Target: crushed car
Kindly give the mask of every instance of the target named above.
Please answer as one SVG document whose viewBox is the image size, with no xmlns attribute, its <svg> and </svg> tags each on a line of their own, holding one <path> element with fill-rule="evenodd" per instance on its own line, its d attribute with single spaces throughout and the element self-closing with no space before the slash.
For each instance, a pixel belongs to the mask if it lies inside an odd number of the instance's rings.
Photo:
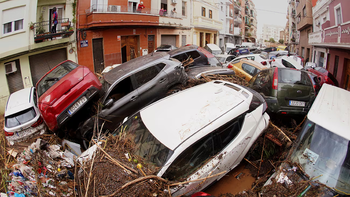
<svg viewBox="0 0 350 197">
<path fill-rule="evenodd" d="M 127 116 L 134 113 L 140 109 L 161 98 L 164 97 L 170 88 L 178 84 L 186 84 L 188 78 L 183 66 L 178 60 L 170 57 L 170 55 L 165 52 L 158 52 L 136 58 L 120 65 L 113 69 L 103 75 L 103 89 L 105 94 L 100 101 L 102 107 L 96 116 L 94 116 L 85 121 L 79 128 L 83 141 L 82 141 L 85 148 L 87 148 L 93 133 L 95 118 L 98 117 L 98 126 L 105 131 L 113 131 L 118 127 L 120 122 Z"/>
<path fill-rule="evenodd" d="M 37 106 L 37 101 L 36 92 L 34 87 L 30 87 L 15 92 L 10 95 L 7 102 L 5 109 L 4 118 L 4 132 L 7 140 L 12 144 L 16 142 L 19 142 L 32 137 L 36 135 L 44 134 L 47 129 L 40 112 Z"/>
<path fill-rule="evenodd" d="M 139 162 L 140 167 L 147 164 L 155 166 L 157 176 L 167 180 L 177 182 L 186 180 L 187 182 L 169 189 L 173 196 L 184 195 L 190 195 L 201 190 L 222 177 L 240 163 L 253 143 L 268 126 L 269 122 L 269 116 L 265 111 L 267 106 L 263 98 L 254 90 L 225 81 L 215 80 L 185 90 L 164 98 L 144 108 L 127 118 L 123 123 L 113 134 L 119 138 L 126 138 L 134 144 L 132 152 L 119 154 L 129 158 L 140 158 Z M 96 144 L 81 155 L 82 159 L 87 158 L 97 146 Z M 125 170 L 120 173 L 127 173 Z"/>
<path fill-rule="evenodd" d="M 228 68 L 234 70 L 236 75 L 244 79 L 249 82 L 252 77 L 253 76 L 257 73 L 264 69 L 266 69 L 266 67 L 259 63 L 251 60 L 245 59 L 239 59 L 236 61 L 231 61 L 233 62 L 229 63 Z"/>
<path fill-rule="evenodd" d="M 102 88 L 102 85 L 94 73 L 93 73 L 86 67 L 82 65 L 79 65 L 69 60 L 66 60 L 57 65 L 48 72 L 37 82 L 36 87 L 38 102 L 38 107 L 46 124 L 51 131 L 55 132 L 69 121 L 76 114 L 90 102 L 97 98 Z"/>
</svg>

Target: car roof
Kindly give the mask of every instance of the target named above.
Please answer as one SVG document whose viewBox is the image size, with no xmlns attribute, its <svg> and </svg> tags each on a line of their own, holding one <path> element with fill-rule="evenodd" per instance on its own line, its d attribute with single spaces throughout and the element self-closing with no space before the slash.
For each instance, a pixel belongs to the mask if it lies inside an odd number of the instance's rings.
<svg viewBox="0 0 350 197">
<path fill-rule="evenodd" d="M 161 100 L 145 108 L 140 111 L 141 117 L 144 123 L 151 133 L 162 143 L 170 149 L 173 150 L 190 137 L 195 134 L 209 124 L 210 124 L 224 114 L 238 106 L 250 97 L 245 97 L 242 92 L 243 91 L 249 95 L 251 95 L 250 91 L 245 91 L 242 87 L 235 84 L 223 81 L 212 81 L 204 84 L 193 87 L 172 95 Z M 226 84 L 240 88 L 239 92 Z M 247 104 L 246 109 L 247 111 L 249 107 L 249 104 Z M 243 110 L 240 114 L 244 112 Z"/>
<path fill-rule="evenodd" d="M 327 84 L 323 84 L 321 89 L 318 94 L 307 116 L 309 120 L 346 139 L 350 141 L 350 130 L 349 132 L 350 124 L 350 103 L 348 102 L 350 98 L 350 92 L 346 90 Z"/>
<path fill-rule="evenodd" d="M 10 95 L 8 99 L 5 111 L 5 116 L 8 116 L 19 112 L 34 106 L 33 101 L 32 97 L 31 99 L 31 95 L 32 89 L 34 92 L 34 87 L 29 87 L 31 88 L 26 88 L 15 92 Z"/>
<path fill-rule="evenodd" d="M 170 51 L 167 53 L 171 56 L 176 55 L 180 53 L 195 49 L 199 48 L 198 47 L 197 45 L 190 45 L 188 46 L 184 46 Z"/>
<path fill-rule="evenodd" d="M 245 63 L 249 63 L 247 64 L 254 65 L 254 66 L 262 69 L 266 69 L 267 68 L 260 63 L 252 60 L 246 59 L 241 59 L 240 62 Z"/>
<path fill-rule="evenodd" d="M 147 55 L 136 58 L 122 64 L 103 75 L 105 80 L 109 83 L 112 84 L 118 79 L 122 77 L 126 74 L 131 72 L 132 71 L 141 67 L 147 67 L 147 66 L 155 61 L 159 61 L 160 58 L 169 59 L 170 57 L 167 52 L 154 52 L 156 53 L 151 53 Z"/>
</svg>

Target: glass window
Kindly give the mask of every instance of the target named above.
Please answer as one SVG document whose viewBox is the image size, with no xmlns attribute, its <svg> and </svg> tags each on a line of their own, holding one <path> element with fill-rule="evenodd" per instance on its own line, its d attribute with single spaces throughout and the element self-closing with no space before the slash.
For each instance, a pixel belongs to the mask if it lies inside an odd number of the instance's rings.
<svg viewBox="0 0 350 197">
<path fill-rule="evenodd" d="M 310 80 L 310 78 L 307 73 L 302 71 L 290 69 L 278 69 L 278 82 L 283 83 L 294 84 L 311 86 L 312 84 L 312 82 Z"/>
<path fill-rule="evenodd" d="M 37 89 L 38 93 L 38 97 L 39 97 L 44 94 L 47 90 L 55 84 L 62 78 L 80 65 L 75 64 L 77 63 L 67 61 L 69 62 L 65 62 L 60 65 L 58 65 L 55 69 L 51 71 L 42 79 L 38 82 L 38 85 Z"/>
<path fill-rule="evenodd" d="M 141 71 L 135 74 L 135 78 L 137 83 L 137 88 L 152 80 L 161 70 L 159 69 L 157 65 L 156 66 L 152 66 Z"/>
<path fill-rule="evenodd" d="M 187 52 L 188 57 L 190 57 L 194 59 L 198 58 L 199 56 L 200 58 L 200 54 L 196 51 L 189 51 L 191 52 Z"/>
<path fill-rule="evenodd" d="M 206 8 L 204 7 L 202 7 L 202 16 L 206 17 L 204 16 L 206 16 Z"/>
<path fill-rule="evenodd" d="M 252 78 L 253 83 L 250 87 L 256 91 L 266 96 L 270 96 L 271 94 L 272 87 L 273 69 L 268 69 L 270 70 L 265 70 L 260 72 Z"/>
<path fill-rule="evenodd" d="M 247 73 L 252 76 L 256 74 L 257 70 L 256 68 L 248 64 L 244 63 L 242 65 L 242 69 Z"/>
<path fill-rule="evenodd" d="M 182 61 L 187 60 L 188 57 L 186 53 L 182 53 L 182 54 L 177 55 L 172 58 L 174 58 L 180 61 L 180 62 L 184 62 Z"/>
<path fill-rule="evenodd" d="M 306 17 L 307 16 L 306 7 L 305 5 L 303 8 L 303 17 Z"/>
<path fill-rule="evenodd" d="M 36 114 L 34 108 L 30 108 L 25 110 L 10 116 L 6 117 L 5 118 L 5 124 L 7 128 L 12 128 L 23 124 L 35 118 L 36 116 Z"/>
<path fill-rule="evenodd" d="M 336 18 L 337 22 L 336 20 L 337 25 L 341 24 L 342 22 L 341 10 L 342 9 L 338 8 L 336 10 Z"/>
<path fill-rule="evenodd" d="M 12 22 L 8 22 L 10 23 L 6 23 L 2 26 L 4 26 L 4 34 L 12 32 Z"/>
<path fill-rule="evenodd" d="M 295 70 L 295 67 L 289 62 L 283 59 L 282 60 L 282 64 L 287 68 L 294 68 Z"/>
<path fill-rule="evenodd" d="M 15 25 L 14 29 L 15 31 L 23 29 L 23 19 L 15 21 Z"/>
<path fill-rule="evenodd" d="M 210 135 L 207 136 L 201 139 L 188 148 L 177 157 L 174 162 L 173 162 L 162 177 L 166 178 L 171 181 L 176 180 L 182 179 L 187 177 L 193 173 L 198 169 L 205 163 L 213 156 L 214 156 L 213 151 L 214 146 L 212 136 Z"/>
<path fill-rule="evenodd" d="M 186 16 L 186 2 L 182 1 L 182 15 L 185 16 Z"/>
<path fill-rule="evenodd" d="M 212 10 L 209 10 L 209 18 L 213 19 L 212 18 Z"/>
<path fill-rule="evenodd" d="M 108 98 L 112 98 L 115 102 L 116 101 L 120 99 L 134 90 L 130 77 L 127 77 L 114 86 L 112 91 L 109 93 Z M 108 83 L 105 80 L 104 85 L 105 86 L 107 86 Z"/>
<path fill-rule="evenodd" d="M 335 56 L 335 59 L 334 66 L 333 74 L 336 78 L 337 74 L 339 60 L 339 56 Z"/>
</svg>

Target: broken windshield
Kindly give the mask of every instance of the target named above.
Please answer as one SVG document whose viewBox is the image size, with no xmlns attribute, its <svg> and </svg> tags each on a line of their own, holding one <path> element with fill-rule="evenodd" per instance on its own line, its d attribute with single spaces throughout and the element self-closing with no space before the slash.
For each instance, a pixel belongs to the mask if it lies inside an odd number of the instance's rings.
<svg viewBox="0 0 350 197">
<path fill-rule="evenodd" d="M 316 124 L 309 120 L 307 120 L 302 131 L 298 141 L 297 146 L 292 155 L 292 162 L 298 162 L 310 178 L 317 177 L 316 180 L 332 188 L 339 193 L 350 193 L 350 145 L 349 140 L 339 136 L 328 130 Z"/>
<path fill-rule="evenodd" d="M 155 138 L 147 128 L 144 124 L 141 117 L 138 112 L 136 115 L 130 116 L 128 120 L 120 126 L 117 130 L 118 136 L 121 132 L 134 143 L 134 150 L 133 154 L 135 154 L 145 159 L 145 162 L 151 163 L 161 168 L 170 157 L 172 155 L 173 151 L 169 149 Z"/>
</svg>

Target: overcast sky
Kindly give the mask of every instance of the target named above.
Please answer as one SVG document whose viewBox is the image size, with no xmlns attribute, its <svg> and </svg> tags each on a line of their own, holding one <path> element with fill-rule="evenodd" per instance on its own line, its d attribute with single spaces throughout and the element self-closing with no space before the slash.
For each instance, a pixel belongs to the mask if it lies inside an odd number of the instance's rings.
<svg viewBox="0 0 350 197">
<path fill-rule="evenodd" d="M 288 0 L 252 0 L 255 5 L 255 8 L 257 12 L 257 22 L 258 30 L 257 34 L 259 39 L 262 32 L 262 28 L 264 24 L 283 26 L 283 28 L 286 24 L 287 19 L 286 18 L 288 2 Z"/>
</svg>

